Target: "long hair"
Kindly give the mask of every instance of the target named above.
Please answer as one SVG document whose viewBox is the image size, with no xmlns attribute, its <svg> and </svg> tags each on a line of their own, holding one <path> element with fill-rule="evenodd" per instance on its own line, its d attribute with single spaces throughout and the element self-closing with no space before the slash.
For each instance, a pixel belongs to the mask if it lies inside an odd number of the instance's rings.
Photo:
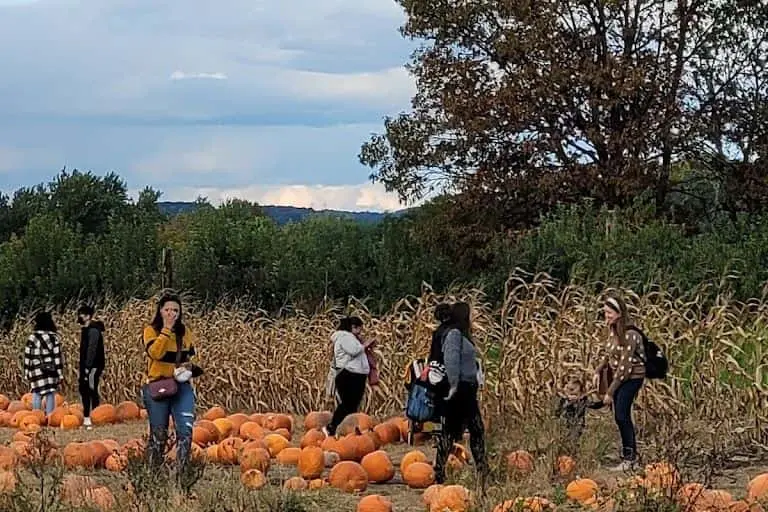
<svg viewBox="0 0 768 512">
<path fill-rule="evenodd" d="M 465 302 L 458 302 L 453 305 L 451 309 L 451 317 L 452 325 L 462 333 L 466 338 L 471 340 L 471 309 L 469 304 Z"/>
<path fill-rule="evenodd" d="M 183 309 L 180 297 L 173 294 L 165 294 L 159 300 L 156 308 L 156 312 L 151 324 L 155 331 L 159 333 L 163 329 L 164 324 L 161 312 L 162 308 L 169 302 L 176 302 L 179 306 L 179 315 L 173 330 L 177 337 L 177 340 L 180 344 L 186 332 L 185 326 L 183 322 Z"/>
<path fill-rule="evenodd" d="M 50 312 L 46 311 L 42 311 L 37 313 L 34 320 L 34 330 L 42 332 L 50 332 L 57 333 L 57 327 L 54 321 Z"/>
<path fill-rule="evenodd" d="M 626 344 L 626 332 L 628 327 L 632 325 L 631 319 L 625 302 L 619 294 L 611 292 L 605 295 L 605 305 L 619 314 L 619 316 L 615 322 L 610 328 L 620 344 Z"/>
</svg>

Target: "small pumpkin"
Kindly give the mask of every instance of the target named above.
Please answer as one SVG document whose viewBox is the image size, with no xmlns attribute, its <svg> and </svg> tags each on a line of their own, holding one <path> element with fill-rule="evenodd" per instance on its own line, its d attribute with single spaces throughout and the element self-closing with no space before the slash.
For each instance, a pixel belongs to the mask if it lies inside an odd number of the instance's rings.
<svg viewBox="0 0 768 512">
<path fill-rule="evenodd" d="M 512 473 L 519 473 L 526 474 L 532 472 L 534 468 L 534 458 L 527 450 L 516 450 L 507 455 L 507 464 L 508 470 Z"/>
<path fill-rule="evenodd" d="M 116 409 L 113 405 L 107 404 L 103 404 L 92 410 L 90 415 L 93 425 L 100 426 L 112 424 L 117 421 L 117 416 Z"/>
<path fill-rule="evenodd" d="M 206 411 L 203 415 L 203 419 L 213 422 L 214 420 L 224 418 L 227 416 L 225 410 L 221 407 L 215 406 Z"/>
<path fill-rule="evenodd" d="M 266 478 L 263 473 L 256 469 L 251 469 L 241 474 L 241 481 L 243 485 L 247 488 L 252 489 L 260 489 L 266 486 L 267 482 Z"/>
<path fill-rule="evenodd" d="M 407 468 L 410 464 L 418 462 L 427 463 L 428 460 L 426 456 L 422 451 L 418 450 L 414 450 L 407 453 L 406 454 L 401 461 L 400 468 L 401 474 L 404 474 Z"/>
<path fill-rule="evenodd" d="M 324 453 L 322 449 L 318 447 L 311 446 L 302 449 L 299 455 L 298 462 L 298 473 L 302 478 L 310 480 L 319 478 L 322 474 L 325 466 Z"/>
<path fill-rule="evenodd" d="M 290 447 L 280 451 L 276 458 L 278 462 L 283 465 L 290 466 L 296 466 L 298 462 L 301 451 L 301 449 L 296 447 Z"/>
<path fill-rule="evenodd" d="M 348 493 L 361 492 L 366 491 L 368 484 L 368 475 L 361 465 L 352 461 L 342 461 L 331 469 L 328 479 L 331 486 Z"/>
<path fill-rule="evenodd" d="M 408 486 L 413 489 L 425 489 L 435 483 L 435 472 L 431 465 L 423 462 L 415 462 L 407 466 L 402 478 Z"/>
<path fill-rule="evenodd" d="M 362 498 L 358 503 L 357 508 L 357 512 L 393 512 L 393 506 L 390 499 L 379 495 L 369 495 Z"/>
<path fill-rule="evenodd" d="M 472 504 L 472 496 L 468 489 L 460 485 L 449 485 L 440 488 L 430 503 L 430 512 L 468 512 Z"/>
<path fill-rule="evenodd" d="M 300 477 L 292 477 L 284 482 L 284 489 L 293 491 L 297 491 L 306 490 L 308 487 L 308 482 Z"/>
<path fill-rule="evenodd" d="M 367 473 L 370 482 L 379 484 L 389 482 L 395 475 L 395 469 L 388 454 L 384 451 L 379 450 L 371 453 L 362 458 L 361 464 Z"/>
<path fill-rule="evenodd" d="M 566 488 L 566 494 L 569 499 L 583 504 L 592 499 L 596 498 L 599 488 L 596 482 L 593 480 L 584 478 L 586 479 L 577 479 L 569 483 Z"/>
</svg>

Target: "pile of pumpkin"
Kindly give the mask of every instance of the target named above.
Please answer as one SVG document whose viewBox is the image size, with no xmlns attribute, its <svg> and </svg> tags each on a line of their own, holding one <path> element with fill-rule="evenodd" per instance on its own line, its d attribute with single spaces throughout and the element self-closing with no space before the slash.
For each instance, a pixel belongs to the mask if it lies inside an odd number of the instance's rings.
<svg viewBox="0 0 768 512">
<path fill-rule="evenodd" d="M 699 483 L 683 483 L 678 469 L 672 464 L 665 462 L 658 462 L 646 465 L 642 476 L 636 476 L 622 481 L 613 489 L 608 489 L 604 495 L 598 484 L 592 479 L 582 478 L 571 481 L 565 490 L 568 499 L 587 508 L 609 512 L 617 511 L 619 506 L 638 502 L 643 495 L 658 498 L 672 499 L 682 510 L 693 512 L 765 512 L 761 504 L 768 498 L 768 473 L 756 476 L 746 486 L 746 498 L 736 501 L 728 491 L 717 489 L 708 489 Z"/>
<path fill-rule="evenodd" d="M 39 432 L 41 428 L 46 426 L 67 430 L 76 429 L 82 426 L 84 418 L 82 404 L 67 404 L 62 395 L 56 394 L 56 409 L 47 417 L 44 412 L 39 410 L 32 410 L 32 394 L 26 394 L 19 400 L 12 401 L 4 395 L 0 395 L 0 427 L 14 428 L 29 434 Z M 94 426 L 100 426 L 146 419 L 147 415 L 146 411 L 133 402 L 127 401 L 116 406 L 108 404 L 101 405 L 91 411 L 91 420 Z"/>
</svg>

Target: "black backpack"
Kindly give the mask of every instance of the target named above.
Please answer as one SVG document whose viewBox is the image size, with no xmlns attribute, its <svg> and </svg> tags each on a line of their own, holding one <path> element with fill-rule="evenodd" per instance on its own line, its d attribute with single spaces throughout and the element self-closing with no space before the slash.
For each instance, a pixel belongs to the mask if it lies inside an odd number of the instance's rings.
<svg viewBox="0 0 768 512">
<path fill-rule="evenodd" d="M 641 336 L 643 340 L 644 351 L 646 357 L 644 362 L 646 373 L 646 378 L 651 379 L 664 379 L 667 375 L 669 365 L 668 361 L 660 347 L 648 338 L 643 331 L 638 328 L 633 326 L 631 328 L 637 331 Z"/>
</svg>

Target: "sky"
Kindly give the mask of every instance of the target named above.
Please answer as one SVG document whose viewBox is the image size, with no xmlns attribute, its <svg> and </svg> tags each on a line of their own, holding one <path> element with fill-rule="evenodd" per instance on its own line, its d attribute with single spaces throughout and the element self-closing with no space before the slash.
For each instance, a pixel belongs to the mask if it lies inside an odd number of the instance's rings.
<svg viewBox="0 0 768 512">
<path fill-rule="evenodd" d="M 214 203 L 233 197 L 272 204 L 364 211 L 390 211 L 400 208 L 396 195 L 369 181 L 370 169 L 357 162 L 360 146 L 372 133 L 383 131 L 383 117 L 407 110 L 416 87 L 404 67 L 414 46 L 397 32 L 405 17 L 394 0 L 0 0 L 0 190 L 5 192 L 47 181 L 64 167 L 101 175 L 115 171 L 125 180 L 132 194 L 148 185 L 163 192 L 162 200 L 192 200 L 202 195 Z"/>
</svg>

